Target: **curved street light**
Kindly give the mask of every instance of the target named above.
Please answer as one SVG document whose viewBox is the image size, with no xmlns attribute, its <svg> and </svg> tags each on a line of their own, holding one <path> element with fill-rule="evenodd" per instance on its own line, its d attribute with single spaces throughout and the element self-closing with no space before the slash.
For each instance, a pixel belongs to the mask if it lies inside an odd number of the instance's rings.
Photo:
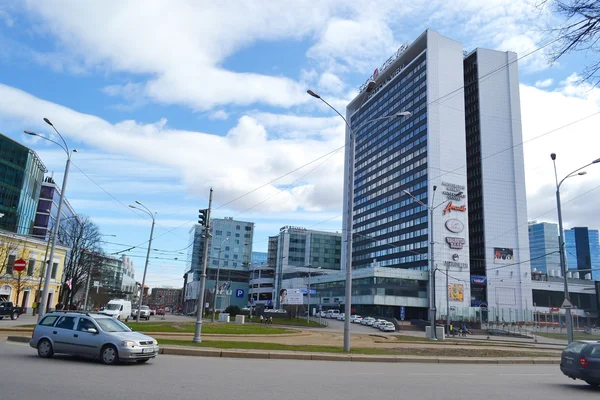
<svg viewBox="0 0 600 400">
<path fill-rule="evenodd" d="M 347 158 L 347 175 L 348 179 L 346 191 L 346 199 L 347 203 L 346 208 L 346 261 L 345 300 L 344 339 L 344 352 L 350 352 L 350 323 L 352 287 L 352 240 L 353 242 L 352 228 L 354 180 L 355 147 L 356 137 L 355 133 L 345 117 L 336 109 L 318 94 L 312 90 L 307 90 L 308 95 L 320 100 L 336 113 L 345 123 L 348 130 L 349 136 L 348 144 L 349 148 L 346 154 Z M 366 123 L 378 120 L 399 117 L 409 117 L 413 114 L 408 111 L 403 111 L 392 114 L 365 121 Z M 372 80 L 367 83 L 364 93 L 365 95 L 373 90 L 376 86 L 376 82 Z"/>
<path fill-rule="evenodd" d="M 135 203 L 143 208 L 141 208 L 133 205 L 129 205 L 130 208 L 136 209 L 146 213 L 152 218 L 152 224 L 149 242 L 148 241 L 148 246 L 145 264 L 143 276 L 142 283 L 136 316 L 136 322 L 139 322 L 140 314 L 140 310 L 142 305 L 144 293 L 145 282 L 151 247 L 153 236 L 153 232 L 155 224 L 155 218 L 156 212 L 154 213 L 145 206 L 140 201 L 136 200 Z"/>
<path fill-rule="evenodd" d="M 577 176 L 585 175 L 587 173 L 581 170 L 594 164 L 600 163 L 600 158 L 597 159 L 575 170 L 567 175 L 559 182 L 556 167 L 556 153 L 551 153 L 551 158 L 553 162 L 556 186 L 556 195 L 559 231 L 559 249 L 561 273 L 563 274 L 564 284 L 564 298 L 570 302 L 570 298 L 568 284 L 566 260 L 565 260 L 564 237 L 561 206 L 560 189 L 561 185 L 566 179 Z M 574 336 L 571 309 L 566 307 L 565 314 L 568 342 L 569 344 L 573 342 Z"/>
<path fill-rule="evenodd" d="M 44 121 L 53 128 L 62 141 L 62 144 L 51 139 L 45 136 L 29 130 L 23 130 L 26 134 L 39 137 L 55 144 L 65 151 L 67 158 L 61 191 L 61 195 L 59 200 L 57 220 L 54 227 L 51 237 L 52 244 L 51 245 L 48 266 L 45 272 L 45 279 L 40 303 L 38 309 L 38 322 L 43 318 L 48 307 L 49 288 L 49 284 L 52 277 L 52 268 L 58 231 L 62 215 L 62 210 L 66 193 L 66 187 L 71 160 L 72 153 L 77 152 L 76 148 L 70 151 L 66 141 L 60 133 L 48 118 L 43 118 Z"/>
</svg>

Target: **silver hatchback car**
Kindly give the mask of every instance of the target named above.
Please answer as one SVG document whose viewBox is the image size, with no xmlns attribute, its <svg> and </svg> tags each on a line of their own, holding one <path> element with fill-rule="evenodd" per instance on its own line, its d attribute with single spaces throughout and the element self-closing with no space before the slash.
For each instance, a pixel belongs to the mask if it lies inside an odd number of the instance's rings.
<svg viewBox="0 0 600 400">
<path fill-rule="evenodd" d="M 38 350 L 38 355 L 43 358 L 48 358 L 58 353 L 98 358 L 105 364 L 115 364 L 121 361 L 135 361 L 139 363 L 143 363 L 157 356 L 159 352 L 158 342 L 152 337 L 133 331 L 123 323 L 114 318 L 102 314 L 82 313 L 69 311 L 48 313 L 36 326 L 29 344 Z"/>
</svg>

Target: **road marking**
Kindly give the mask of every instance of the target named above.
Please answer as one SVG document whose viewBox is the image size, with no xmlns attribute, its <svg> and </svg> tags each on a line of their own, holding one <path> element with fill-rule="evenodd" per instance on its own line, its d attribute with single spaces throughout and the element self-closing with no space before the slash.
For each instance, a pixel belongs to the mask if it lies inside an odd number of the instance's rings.
<svg viewBox="0 0 600 400">
<path fill-rule="evenodd" d="M 525 373 L 517 374 L 510 374 L 502 373 L 497 375 L 504 376 L 523 376 L 532 377 L 551 376 L 555 376 L 559 374 L 529 374 Z"/>
<path fill-rule="evenodd" d="M 419 376 L 474 376 L 477 374 L 459 373 L 433 373 L 430 372 L 426 373 L 408 373 L 408 375 Z"/>
<path fill-rule="evenodd" d="M 354 373 L 354 375 L 384 375 L 384 373 L 378 372 L 373 373 L 365 372 L 361 372 L 357 373 Z"/>
</svg>

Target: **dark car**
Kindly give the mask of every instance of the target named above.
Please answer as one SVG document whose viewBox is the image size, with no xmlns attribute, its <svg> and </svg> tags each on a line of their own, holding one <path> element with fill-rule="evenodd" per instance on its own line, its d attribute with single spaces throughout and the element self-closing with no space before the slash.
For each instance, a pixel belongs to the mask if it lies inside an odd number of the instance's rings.
<svg viewBox="0 0 600 400">
<path fill-rule="evenodd" d="M 561 362 L 560 367 L 563 374 L 573 379 L 580 379 L 595 387 L 600 387 L 600 341 L 575 341 L 566 347 L 563 351 L 561 357 Z"/>
</svg>

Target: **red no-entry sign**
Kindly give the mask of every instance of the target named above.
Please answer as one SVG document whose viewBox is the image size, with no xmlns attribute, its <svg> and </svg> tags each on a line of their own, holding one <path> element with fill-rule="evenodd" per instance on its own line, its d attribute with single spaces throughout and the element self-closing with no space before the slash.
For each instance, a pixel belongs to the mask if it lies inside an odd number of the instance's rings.
<svg viewBox="0 0 600 400">
<path fill-rule="evenodd" d="M 20 260 L 16 260 L 14 263 L 13 269 L 16 271 L 20 272 L 25 270 L 26 266 L 26 261 L 22 259 L 18 259 Z"/>
</svg>

